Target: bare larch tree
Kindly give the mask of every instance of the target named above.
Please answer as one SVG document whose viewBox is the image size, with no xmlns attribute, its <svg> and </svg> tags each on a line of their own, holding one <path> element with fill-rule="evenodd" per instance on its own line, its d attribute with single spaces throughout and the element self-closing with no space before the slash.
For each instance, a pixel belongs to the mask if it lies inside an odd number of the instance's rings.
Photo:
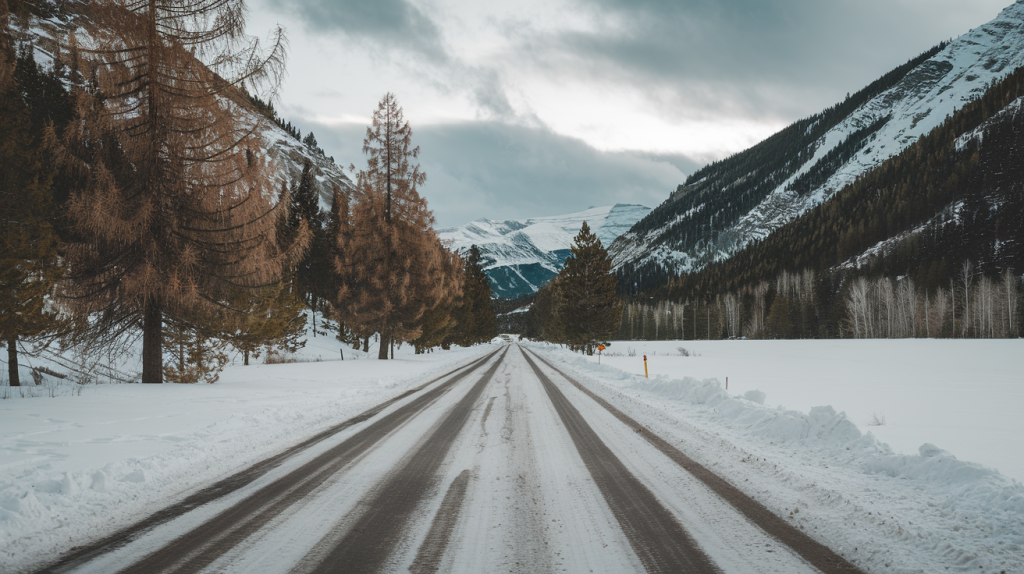
<svg viewBox="0 0 1024 574">
<path fill-rule="evenodd" d="M 449 275 L 445 250 L 433 230 L 433 216 L 417 189 L 427 178 L 411 160 L 417 157 L 420 148 L 411 148 L 411 130 L 393 94 L 388 93 L 382 99 L 367 130 L 363 150 L 368 156 L 367 169 L 358 173 L 356 198 L 350 214 L 340 214 L 342 224 L 336 229 L 337 247 L 336 267 L 341 279 L 339 292 L 335 307 L 343 321 L 360 333 L 377 332 L 380 336 L 379 359 L 386 359 L 389 345 L 395 341 L 411 341 L 420 335 L 423 312 L 433 308 L 460 287 L 458 279 Z"/>
<path fill-rule="evenodd" d="M 243 0 L 95 0 L 85 5 L 81 26 L 69 40 L 88 84 L 77 92 L 78 118 L 61 136 L 51 135 L 65 166 L 79 174 L 84 184 L 69 198 L 68 215 L 80 240 L 68 247 L 70 271 L 65 293 L 81 313 L 89 315 L 94 331 L 112 339 L 142 326 L 142 383 L 162 383 L 162 324 L 165 316 L 178 318 L 224 302 L 233 289 L 253 289 L 273 282 L 309 241 L 304 229 L 290 248 L 280 249 L 275 236 L 280 218 L 286 215 L 287 199 L 278 202 L 270 163 L 263 153 L 260 117 L 244 108 L 240 88 L 274 84 L 283 70 L 284 41 L 279 29 L 268 50 L 244 34 L 245 7 Z"/>
</svg>

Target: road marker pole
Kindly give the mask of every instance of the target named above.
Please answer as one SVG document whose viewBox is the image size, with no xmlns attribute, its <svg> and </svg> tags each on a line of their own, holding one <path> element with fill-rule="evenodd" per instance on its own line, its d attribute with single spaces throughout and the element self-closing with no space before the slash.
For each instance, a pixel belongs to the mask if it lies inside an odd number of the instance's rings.
<svg viewBox="0 0 1024 574">
<path fill-rule="evenodd" d="M 648 371 L 647 363 L 647 359 L 646 355 L 643 355 L 644 364 L 645 372 L 645 378 L 649 378 Z"/>
</svg>

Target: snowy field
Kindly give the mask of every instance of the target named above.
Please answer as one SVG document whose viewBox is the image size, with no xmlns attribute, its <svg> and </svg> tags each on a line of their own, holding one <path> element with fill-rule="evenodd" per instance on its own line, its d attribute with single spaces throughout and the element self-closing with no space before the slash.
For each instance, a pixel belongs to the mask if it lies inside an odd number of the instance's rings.
<svg viewBox="0 0 1024 574">
<path fill-rule="evenodd" d="M 736 396 L 755 390 L 765 394 L 764 405 L 807 413 L 812 407 L 829 405 L 900 454 L 917 454 L 920 446 L 928 442 L 962 459 L 995 468 L 1008 477 L 1024 482 L 1024 340 L 900 340 L 703 341 L 613 342 L 601 363 L 643 376 L 643 355 L 647 354 L 650 377 L 717 379 L 723 386 L 728 376 L 729 393 Z M 680 357 L 680 346 L 698 356 Z"/>
<path fill-rule="evenodd" d="M 371 349 L 372 358 L 346 347 L 344 360 L 315 360 L 339 357 L 340 344 L 331 338 L 311 339 L 297 357 L 312 362 L 266 365 L 260 359 L 249 366 L 228 366 L 215 385 L 172 385 L 104 384 L 83 386 L 80 393 L 58 388 L 53 399 L 47 394 L 22 399 L 17 388 L 5 387 L 11 397 L 0 401 L 0 572 L 39 560 L 45 553 L 95 540 L 137 520 L 206 485 L 242 469 L 449 370 L 450 366 L 486 352 L 489 346 L 416 356 L 408 345 L 396 351 L 396 361 L 376 361 L 376 348 Z"/>
</svg>

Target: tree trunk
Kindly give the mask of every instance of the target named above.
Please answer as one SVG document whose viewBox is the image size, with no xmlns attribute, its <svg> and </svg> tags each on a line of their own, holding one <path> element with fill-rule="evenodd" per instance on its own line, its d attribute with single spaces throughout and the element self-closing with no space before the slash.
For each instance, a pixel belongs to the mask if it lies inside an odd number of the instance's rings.
<svg viewBox="0 0 1024 574">
<path fill-rule="evenodd" d="M 244 366 L 249 366 L 249 350 L 245 350 L 243 353 L 244 353 Z"/>
<path fill-rule="evenodd" d="M 13 387 L 16 386 L 20 386 L 20 381 L 18 365 L 17 350 L 17 336 L 13 334 L 9 335 L 6 343 L 8 348 L 9 385 Z"/>
<path fill-rule="evenodd" d="M 150 301 L 146 303 L 144 313 L 142 363 L 143 361 L 142 383 L 154 383 L 159 384 L 163 382 L 162 371 L 162 314 L 160 304 Z"/>
<path fill-rule="evenodd" d="M 393 338 L 390 342 L 390 359 L 394 360 L 394 341 Z"/>
<path fill-rule="evenodd" d="M 388 360 L 388 345 L 390 338 L 390 332 L 385 331 L 380 334 L 380 344 L 378 356 L 378 360 Z"/>
</svg>

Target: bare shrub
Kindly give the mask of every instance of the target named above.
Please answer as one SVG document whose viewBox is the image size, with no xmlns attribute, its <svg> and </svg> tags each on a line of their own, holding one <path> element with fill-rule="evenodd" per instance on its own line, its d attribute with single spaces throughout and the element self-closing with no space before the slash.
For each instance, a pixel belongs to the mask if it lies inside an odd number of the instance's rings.
<svg viewBox="0 0 1024 574">
<path fill-rule="evenodd" d="M 886 418 L 884 413 L 880 413 L 874 412 L 871 416 L 866 426 L 882 426 L 886 425 Z"/>
</svg>

